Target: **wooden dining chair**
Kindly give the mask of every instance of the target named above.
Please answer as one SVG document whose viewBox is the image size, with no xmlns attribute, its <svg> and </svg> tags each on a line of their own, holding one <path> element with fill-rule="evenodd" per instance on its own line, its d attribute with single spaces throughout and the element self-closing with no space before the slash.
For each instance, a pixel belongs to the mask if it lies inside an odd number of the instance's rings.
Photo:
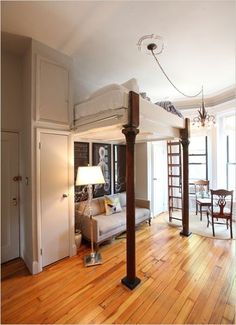
<svg viewBox="0 0 236 325">
<path fill-rule="evenodd" d="M 213 235 L 215 238 L 215 233 L 214 224 L 221 224 L 226 225 L 227 229 L 230 225 L 230 235 L 233 239 L 232 221 L 233 199 L 233 191 L 223 190 L 225 189 L 220 189 L 218 190 L 211 190 L 211 205 L 207 212 L 207 221 L 208 219 L 207 228 L 211 222 L 212 226 Z M 217 222 L 221 219 L 225 220 L 225 222 Z M 217 221 L 216 223 L 214 220 L 215 218 Z"/>
<path fill-rule="evenodd" d="M 206 207 L 206 208 L 210 207 L 211 203 L 209 192 L 209 181 L 207 180 L 199 180 L 194 182 L 195 189 L 196 207 L 196 214 L 197 216 L 199 210 L 200 212 L 200 219 L 202 222 L 202 216 L 203 208 Z"/>
</svg>

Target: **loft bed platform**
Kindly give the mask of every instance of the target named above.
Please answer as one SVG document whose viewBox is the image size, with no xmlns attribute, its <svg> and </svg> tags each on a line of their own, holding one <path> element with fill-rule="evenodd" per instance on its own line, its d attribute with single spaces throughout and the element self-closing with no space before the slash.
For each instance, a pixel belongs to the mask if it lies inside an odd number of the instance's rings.
<svg viewBox="0 0 236 325">
<path fill-rule="evenodd" d="M 138 101 L 136 110 L 139 110 L 139 132 L 137 136 L 137 142 L 151 141 L 167 139 L 180 138 L 180 130 L 185 128 L 185 121 L 178 116 L 166 111 L 165 109 L 144 99 L 136 93 L 132 92 L 111 91 L 96 98 L 93 98 L 81 104 L 75 106 L 75 115 L 74 132 L 80 136 L 83 139 L 106 140 L 124 142 L 125 140 L 124 136 L 121 132 L 124 126 L 129 124 L 129 120 L 131 109 L 131 94 L 136 97 L 136 101 Z"/>
<path fill-rule="evenodd" d="M 142 281 L 136 275 L 136 259 L 135 236 L 135 177 L 134 173 L 135 167 L 135 148 L 136 136 L 141 138 L 139 141 L 147 141 L 174 138 L 179 138 L 182 146 L 183 177 L 182 182 L 183 186 L 182 197 L 182 230 L 180 234 L 187 237 L 191 234 L 189 230 L 189 182 L 188 159 L 189 133 L 189 119 L 183 119 L 170 113 L 159 107 L 141 98 L 140 95 L 133 91 L 127 92 L 113 91 L 113 96 L 106 98 L 104 94 L 81 104 L 75 106 L 75 119 L 74 132 L 82 138 L 86 138 L 102 140 L 118 140 L 125 141 L 126 145 L 126 194 L 127 198 L 126 221 L 127 228 L 126 255 L 126 271 L 127 275 L 121 280 L 124 285 L 132 290 Z"/>
</svg>

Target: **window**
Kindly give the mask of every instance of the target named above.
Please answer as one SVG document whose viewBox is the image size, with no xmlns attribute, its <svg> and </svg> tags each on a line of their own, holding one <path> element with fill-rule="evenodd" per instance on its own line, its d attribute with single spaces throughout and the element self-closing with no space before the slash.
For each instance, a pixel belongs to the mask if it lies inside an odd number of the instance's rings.
<svg viewBox="0 0 236 325">
<path fill-rule="evenodd" d="M 235 190 L 236 184 L 235 180 L 236 174 L 235 175 L 236 163 L 236 152 L 235 145 L 236 147 L 235 134 L 235 116 L 227 116 L 229 117 L 225 117 L 223 122 L 224 124 L 224 128 L 226 135 L 226 185 L 228 190 Z"/>
<path fill-rule="evenodd" d="M 189 183 L 190 187 L 189 191 L 191 195 L 195 193 L 194 188 L 194 181 L 199 180 L 208 180 L 208 140 L 207 136 L 196 136 L 198 137 L 193 137 L 190 139 L 189 152 Z"/>
</svg>

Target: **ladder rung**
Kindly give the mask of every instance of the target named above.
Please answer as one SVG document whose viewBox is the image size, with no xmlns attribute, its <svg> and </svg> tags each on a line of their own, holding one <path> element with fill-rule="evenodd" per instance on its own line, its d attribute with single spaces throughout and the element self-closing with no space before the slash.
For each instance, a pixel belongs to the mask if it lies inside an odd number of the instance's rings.
<svg viewBox="0 0 236 325">
<path fill-rule="evenodd" d="M 192 157 L 197 156 L 206 156 L 206 154 L 189 154 L 189 156 L 194 156 Z"/>
<path fill-rule="evenodd" d="M 181 186 L 177 185 L 169 185 L 169 187 L 176 188 L 181 188 Z"/>
<path fill-rule="evenodd" d="M 175 178 L 179 177 L 178 178 L 182 176 L 180 175 L 170 175 L 169 173 L 168 177 L 177 177 Z"/>
<path fill-rule="evenodd" d="M 167 145 L 172 146 L 176 145 L 180 145 L 180 143 L 178 142 L 168 142 Z"/>
<path fill-rule="evenodd" d="M 176 196 L 169 196 L 169 198 L 182 199 L 182 197 Z"/>
<path fill-rule="evenodd" d="M 182 210 L 182 208 L 176 207 L 172 206 L 174 207 L 170 207 L 173 209 Z"/>
<path fill-rule="evenodd" d="M 182 167 L 178 164 L 168 164 L 168 167 Z"/>
<path fill-rule="evenodd" d="M 205 165 L 207 163 L 189 163 L 189 165 Z"/>
<path fill-rule="evenodd" d="M 182 154 L 178 153 L 168 153 L 168 156 L 180 156 Z"/>
</svg>

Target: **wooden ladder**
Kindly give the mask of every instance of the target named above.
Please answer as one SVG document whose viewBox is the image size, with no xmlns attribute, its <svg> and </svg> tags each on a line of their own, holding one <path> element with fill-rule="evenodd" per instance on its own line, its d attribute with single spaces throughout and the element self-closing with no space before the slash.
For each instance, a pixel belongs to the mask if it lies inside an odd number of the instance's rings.
<svg viewBox="0 0 236 325">
<path fill-rule="evenodd" d="M 171 140 L 167 142 L 167 151 L 168 173 L 168 197 L 169 217 L 169 221 L 172 222 L 172 219 L 182 221 L 182 213 L 181 218 L 173 217 L 173 210 L 182 210 L 182 176 L 181 153 L 181 143 L 177 140 Z"/>
</svg>

